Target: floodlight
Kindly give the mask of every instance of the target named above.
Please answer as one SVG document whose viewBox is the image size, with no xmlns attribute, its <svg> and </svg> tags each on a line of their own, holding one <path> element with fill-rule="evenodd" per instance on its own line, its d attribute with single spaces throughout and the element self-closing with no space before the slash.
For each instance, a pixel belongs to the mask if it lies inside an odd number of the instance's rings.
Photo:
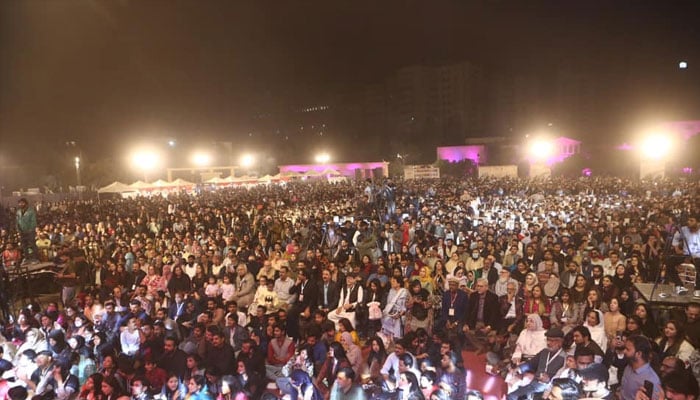
<svg viewBox="0 0 700 400">
<path fill-rule="evenodd" d="M 545 140 L 539 139 L 531 142 L 529 149 L 530 156 L 535 159 L 546 159 L 553 154 L 554 146 L 552 142 Z"/>
<path fill-rule="evenodd" d="M 157 166 L 159 159 L 158 154 L 154 152 L 145 150 L 141 150 L 136 152 L 132 154 L 132 164 L 137 168 L 144 171 L 148 171 L 153 169 Z"/>
<path fill-rule="evenodd" d="M 240 165 L 243 167 L 248 168 L 252 166 L 255 162 L 255 157 L 251 154 L 244 154 L 240 159 Z"/>
<path fill-rule="evenodd" d="M 192 157 L 192 161 L 195 165 L 199 167 L 203 167 L 209 165 L 211 162 L 211 156 L 209 153 L 201 152 L 196 152 Z"/>
<path fill-rule="evenodd" d="M 318 163 L 326 163 L 330 161 L 330 157 L 329 154 L 325 153 L 320 153 L 315 156 L 315 161 Z"/>
<path fill-rule="evenodd" d="M 644 139 L 641 144 L 641 152 L 644 157 L 651 159 L 660 159 L 669 155 L 672 148 L 672 142 L 671 138 L 665 135 L 657 134 L 652 134 Z"/>
</svg>

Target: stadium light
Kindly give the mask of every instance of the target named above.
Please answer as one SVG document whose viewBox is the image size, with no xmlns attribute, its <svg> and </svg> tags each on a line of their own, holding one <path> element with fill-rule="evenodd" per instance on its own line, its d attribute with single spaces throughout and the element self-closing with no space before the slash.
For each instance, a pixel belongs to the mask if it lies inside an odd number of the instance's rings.
<svg viewBox="0 0 700 400">
<path fill-rule="evenodd" d="M 255 156 L 251 154 L 245 154 L 241 156 L 240 161 L 240 165 L 245 168 L 249 168 L 253 166 L 255 163 Z"/>
<path fill-rule="evenodd" d="M 131 158 L 132 166 L 142 172 L 144 176 L 144 181 L 148 182 L 147 181 L 147 176 L 148 172 L 155 170 L 160 162 L 160 158 L 159 154 L 154 151 L 142 149 L 137 151 L 133 152 Z"/>
<path fill-rule="evenodd" d="M 81 160 L 79 156 L 76 156 L 74 159 L 74 163 L 76 171 L 77 186 L 81 186 L 81 181 L 80 166 Z"/>
<path fill-rule="evenodd" d="M 197 152 L 193 154 L 192 159 L 193 164 L 198 167 L 203 167 L 208 166 L 211 162 L 212 157 L 209 153 L 203 152 Z"/>
<path fill-rule="evenodd" d="M 670 155 L 673 144 L 671 139 L 669 136 L 660 134 L 651 134 L 642 140 L 640 148 L 642 156 L 648 159 L 653 159 L 657 160 L 665 158 Z"/>
<path fill-rule="evenodd" d="M 315 156 L 315 161 L 318 163 L 328 163 L 330 160 L 330 155 L 326 153 L 320 153 Z"/>
<path fill-rule="evenodd" d="M 553 154 L 554 150 L 554 144 L 550 141 L 542 139 L 536 139 L 530 142 L 529 149 L 529 153 L 530 157 L 536 160 L 545 160 Z"/>
</svg>

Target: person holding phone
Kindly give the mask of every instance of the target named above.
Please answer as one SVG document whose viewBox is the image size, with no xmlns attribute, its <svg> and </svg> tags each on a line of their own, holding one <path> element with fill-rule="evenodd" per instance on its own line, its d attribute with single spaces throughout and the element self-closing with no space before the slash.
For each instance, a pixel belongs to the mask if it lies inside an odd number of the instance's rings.
<svg viewBox="0 0 700 400">
<path fill-rule="evenodd" d="M 652 351 L 652 347 L 650 341 L 645 337 L 638 335 L 629 337 L 625 342 L 625 349 L 624 353 L 629 362 L 623 374 L 620 395 L 622 399 L 627 400 L 635 399 L 638 391 L 643 387 L 647 381 L 651 383 L 651 387 L 645 388 L 645 393 L 650 400 L 659 400 L 661 385 L 659 377 L 650 365 L 650 359 Z"/>
</svg>

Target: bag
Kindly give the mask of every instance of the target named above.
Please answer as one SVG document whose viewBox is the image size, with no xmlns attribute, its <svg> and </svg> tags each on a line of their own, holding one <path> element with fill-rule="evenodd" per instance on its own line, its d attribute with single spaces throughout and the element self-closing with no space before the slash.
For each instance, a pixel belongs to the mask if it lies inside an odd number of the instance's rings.
<svg viewBox="0 0 700 400">
<path fill-rule="evenodd" d="M 380 320 L 382 317 L 382 311 L 378 303 L 374 302 L 369 305 L 368 311 L 369 309 L 369 314 L 368 319 L 371 320 Z"/>
</svg>

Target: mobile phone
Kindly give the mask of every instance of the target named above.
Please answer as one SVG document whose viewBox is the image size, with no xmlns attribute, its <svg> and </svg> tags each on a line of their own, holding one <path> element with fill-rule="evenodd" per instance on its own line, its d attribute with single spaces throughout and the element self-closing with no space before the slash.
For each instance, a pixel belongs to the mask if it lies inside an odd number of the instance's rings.
<svg viewBox="0 0 700 400">
<path fill-rule="evenodd" d="M 646 393 L 649 398 L 651 398 L 653 394 L 654 388 L 654 387 L 653 383 L 647 380 L 645 380 L 643 385 Z"/>
</svg>

